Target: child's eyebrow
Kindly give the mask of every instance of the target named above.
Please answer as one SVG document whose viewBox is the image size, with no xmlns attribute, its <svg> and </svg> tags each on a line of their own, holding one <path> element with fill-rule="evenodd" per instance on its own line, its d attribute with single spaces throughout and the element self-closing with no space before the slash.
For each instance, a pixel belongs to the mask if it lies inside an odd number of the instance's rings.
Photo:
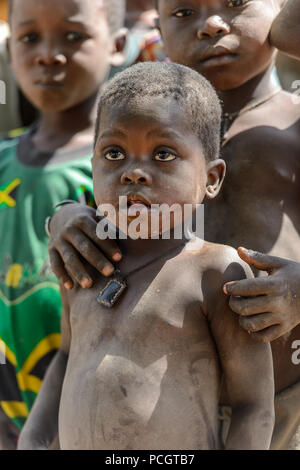
<svg viewBox="0 0 300 470">
<path fill-rule="evenodd" d="M 86 24 L 82 21 L 78 20 L 74 20 L 67 18 L 66 17 L 63 21 L 70 24 L 79 26 L 83 26 Z M 33 24 L 35 24 L 37 20 L 31 19 L 29 20 L 22 21 L 18 23 L 18 26 L 25 26 Z"/>
<path fill-rule="evenodd" d="M 150 130 L 147 135 L 148 137 L 157 136 L 159 137 L 172 139 L 181 140 L 183 136 L 174 130 L 173 129 L 169 129 L 161 130 L 157 131 L 157 129 L 152 129 L 154 130 Z"/>
<path fill-rule="evenodd" d="M 84 26 L 86 23 L 83 21 L 72 19 L 66 18 L 65 17 L 64 22 L 69 23 L 73 25 Z"/>
<path fill-rule="evenodd" d="M 169 130 L 157 130 L 157 128 L 152 130 L 151 130 L 147 133 L 147 137 L 159 137 L 171 139 L 182 140 L 182 135 L 171 129 Z M 100 134 L 99 138 L 103 139 L 105 138 L 116 137 L 120 137 L 122 138 L 127 137 L 126 133 L 119 129 L 116 129 L 112 130 L 107 130 Z"/>
<path fill-rule="evenodd" d="M 178 0 L 164 0 L 164 2 L 168 5 L 170 5 L 174 3 L 174 2 L 178 2 Z M 189 0 L 192 1 L 194 0 Z"/>
<path fill-rule="evenodd" d="M 29 20 L 23 21 L 18 23 L 18 26 L 25 26 L 30 25 L 36 23 L 36 21 L 32 19 L 33 20 Z"/>
<path fill-rule="evenodd" d="M 92 31 L 93 27 L 93 26 L 91 23 L 91 21 L 86 21 L 83 17 L 78 15 L 75 19 L 75 17 L 71 18 L 64 18 L 63 21 L 64 22 L 66 26 L 84 29 L 85 30 Z"/>
<path fill-rule="evenodd" d="M 201 5 L 202 1 L 200 0 L 182 0 L 181 2 L 178 0 L 164 0 L 164 2 L 167 6 L 171 6 L 175 3 L 184 3 L 188 5 L 188 4 Z"/>
<path fill-rule="evenodd" d="M 126 133 L 125 133 L 119 129 L 115 129 L 111 130 L 108 130 L 101 133 L 99 137 L 100 139 L 114 137 L 126 137 Z"/>
</svg>

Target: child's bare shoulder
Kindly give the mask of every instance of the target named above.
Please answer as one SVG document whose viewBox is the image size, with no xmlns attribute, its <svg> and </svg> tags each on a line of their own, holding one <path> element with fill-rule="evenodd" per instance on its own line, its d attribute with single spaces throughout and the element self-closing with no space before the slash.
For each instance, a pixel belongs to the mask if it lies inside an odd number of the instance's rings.
<svg viewBox="0 0 300 470">
<path fill-rule="evenodd" d="M 269 146 L 273 148 L 283 145 L 288 145 L 291 150 L 294 148 L 299 150 L 300 116 L 300 97 L 295 94 L 282 91 L 269 101 L 258 107 L 241 115 L 234 123 L 230 130 L 228 142 L 234 146 L 236 151 L 247 152 L 259 152 L 262 148 L 266 149 Z"/>
<path fill-rule="evenodd" d="M 226 296 L 223 291 L 224 283 L 253 277 L 250 267 L 240 259 L 237 252 L 234 248 L 224 245 L 209 242 L 205 242 L 195 239 L 188 243 L 182 254 L 182 258 L 186 264 L 182 272 L 192 272 L 197 286 L 197 289 L 201 296 L 203 310 L 210 318 L 209 311 L 216 311 L 216 306 L 218 306 L 217 310 L 224 311 L 226 300 Z"/>
<path fill-rule="evenodd" d="M 281 92 L 277 94 L 274 98 L 259 109 L 257 115 L 258 121 L 257 125 L 264 124 L 272 129 L 273 127 L 273 133 L 276 134 L 278 139 L 285 139 L 289 136 L 299 136 L 300 124 L 300 98 L 296 93 L 290 93 L 282 90 Z"/>
<path fill-rule="evenodd" d="M 188 262 L 191 263 L 197 267 L 199 275 L 203 277 L 210 274 L 216 278 L 219 277 L 220 282 L 228 282 L 231 280 L 235 280 L 253 276 L 250 268 L 239 256 L 237 250 L 229 246 L 210 242 L 204 242 L 198 239 L 194 239 L 187 244 L 183 253 L 188 258 Z"/>
</svg>

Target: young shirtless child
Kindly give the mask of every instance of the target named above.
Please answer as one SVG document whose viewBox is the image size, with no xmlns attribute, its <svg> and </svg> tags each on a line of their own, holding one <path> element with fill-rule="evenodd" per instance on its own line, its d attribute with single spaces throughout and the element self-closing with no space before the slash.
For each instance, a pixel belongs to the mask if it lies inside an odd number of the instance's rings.
<svg viewBox="0 0 300 470">
<path fill-rule="evenodd" d="M 276 420 L 272 448 L 287 448 L 300 422 L 300 366 L 292 362 L 294 342 L 300 338 L 300 237 L 299 191 L 300 105 L 295 104 L 291 95 L 278 89 L 272 73 L 277 52 L 269 41 L 270 32 L 283 3 L 279 0 L 158 0 L 161 30 L 167 54 L 171 60 L 188 66 L 205 75 L 214 85 L 223 102 L 225 138 L 222 153 L 227 165 L 227 177 L 221 194 L 206 207 L 205 236 L 207 240 L 236 247 L 242 246 L 277 256 L 264 258 L 249 253 L 243 257 L 258 269 L 265 269 L 270 273 L 269 277 L 242 281 L 245 289 L 228 288 L 228 293 L 243 297 L 236 297 L 231 304 L 241 316 L 240 325 L 256 339 L 272 342 L 276 392 Z M 64 256 L 75 248 L 97 269 L 105 274 L 113 269 L 111 263 L 97 250 L 98 246 L 110 260 L 121 252 L 112 241 L 106 244 L 97 240 L 95 234 L 96 221 L 94 212 L 74 204 L 57 213 L 51 224 L 52 236 L 50 250 L 56 274 L 71 287 L 72 283 L 68 272 L 86 286 L 92 285 L 92 279 L 78 259 Z M 81 234 L 75 239 L 66 228 L 66 221 Z M 281 25 L 283 36 L 288 27 L 287 17 Z M 296 261 L 281 260 L 278 256 Z M 65 271 L 62 259 L 67 261 Z M 286 45 L 292 50 L 292 44 Z"/>
<path fill-rule="evenodd" d="M 91 160 L 98 93 L 107 76 L 111 64 L 120 60 L 115 43 L 122 25 L 122 6 L 124 19 L 124 0 L 14 0 L 11 4 L 10 18 L 11 34 L 9 45 L 12 67 L 20 88 L 33 105 L 40 111 L 40 119 L 22 137 L 0 144 L 0 224 L 1 230 L 0 261 L 0 351 L 6 355 L 5 365 L 0 364 L 0 448 L 15 448 L 14 440 L 28 415 L 42 382 L 45 371 L 60 344 L 60 325 L 61 305 L 58 282 L 49 267 L 48 248 L 48 238 L 45 232 L 45 218 L 53 212 L 53 206 L 63 199 L 85 200 L 84 196 L 92 192 Z"/>
<path fill-rule="evenodd" d="M 218 403 L 222 384 L 234 412 L 226 446 L 230 449 L 268 449 L 273 427 L 273 368 L 269 345 L 253 341 L 239 326 L 236 315 L 231 312 L 222 291 L 223 282 L 251 275 L 250 269 L 240 261 L 236 251 L 229 247 L 203 242 L 199 239 L 154 239 L 149 238 L 153 205 L 198 204 L 206 197 L 210 199 L 218 195 L 225 172 L 225 163 L 218 158 L 221 110 L 217 96 L 208 82 L 196 72 L 176 64 L 145 63 L 134 66 L 118 75 L 105 89 L 100 99 L 93 163 L 94 194 L 98 205 L 111 204 L 120 215 L 119 196 L 126 196 L 128 203 L 128 224 L 136 218 L 129 210 L 146 211 L 146 238 L 122 240 L 122 247 L 128 256 L 119 265 L 122 274 L 127 276 L 128 288 L 110 310 L 96 301 L 98 295 L 106 288 L 107 280 L 98 273 L 93 289 L 82 289 L 78 284 L 71 292 L 61 288 L 64 309 L 62 323 L 62 345 L 48 372 L 41 391 L 20 437 L 20 449 L 48 447 L 58 428 L 61 449 L 217 449 L 221 447 L 218 426 Z"/>
</svg>

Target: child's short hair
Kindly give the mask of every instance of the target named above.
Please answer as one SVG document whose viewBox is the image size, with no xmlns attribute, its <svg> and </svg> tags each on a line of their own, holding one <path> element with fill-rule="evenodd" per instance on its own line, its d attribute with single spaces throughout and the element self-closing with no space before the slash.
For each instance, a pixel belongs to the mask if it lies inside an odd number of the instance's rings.
<svg viewBox="0 0 300 470">
<path fill-rule="evenodd" d="M 125 23 L 126 5 L 126 0 L 103 0 L 103 4 L 105 9 L 106 9 L 108 22 L 111 32 L 114 32 L 123 27 Z M 13 8 L 14 0 L 9 0 L 9 18 L 11 18 Z"/>
<path fill-rule="evenodd" d="M 200 74 L 182 65 L 171 63 L 146 62 L 137 64 L 116 75 L 104 88 L 100 96 L 96 125 L 95 146 L 97 141 L 102 109 L 106 106 L 118 104 L 129 104 L 134 107 L 137 100 L 158 96 L 162 98 L 162 107 L 164 98 L 172 97 L 184 108 L 185 114 L 188 118 L 190 126 L 201 142 L 207 160 L 217 159 L 220 151 L 221 107 L 217 94 L 211 84 Z"/>
</svg>

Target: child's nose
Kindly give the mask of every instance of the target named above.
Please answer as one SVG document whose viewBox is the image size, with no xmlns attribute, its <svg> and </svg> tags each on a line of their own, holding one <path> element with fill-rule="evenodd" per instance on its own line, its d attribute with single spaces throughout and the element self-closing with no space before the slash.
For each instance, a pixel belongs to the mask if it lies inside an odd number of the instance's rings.
<svg viewBox="0 0 300 470">
<path fill-rule="evenodd" d="M 205 20 L 205 22 L 198 30 L 197 35 L 198 39 L 211 38 L 212 38 L 230 33 L 230 26 L 218 15 L 214 15 L 209 17 Z"/>
<path fill-rule="evenodd" d="M 144 171 L 140 169 L 135 169 L 133 170 L 124 172 L 121 177 L 121 183 L 125 185 L 134 184 L 139 184 L 149 186 L 152 184 L 152 179 L 150 175 Z"/>
<path fill-rule="evenodd" d="M 58 65 L 64 65 L 67 63 L 67 59 L 65 55 L 60 52 L 55 48 L 47 47 L 48 48 L 41 49 L 37 55 L 35 60 L 36 64 L 45 66 Z"/>
</svg>

